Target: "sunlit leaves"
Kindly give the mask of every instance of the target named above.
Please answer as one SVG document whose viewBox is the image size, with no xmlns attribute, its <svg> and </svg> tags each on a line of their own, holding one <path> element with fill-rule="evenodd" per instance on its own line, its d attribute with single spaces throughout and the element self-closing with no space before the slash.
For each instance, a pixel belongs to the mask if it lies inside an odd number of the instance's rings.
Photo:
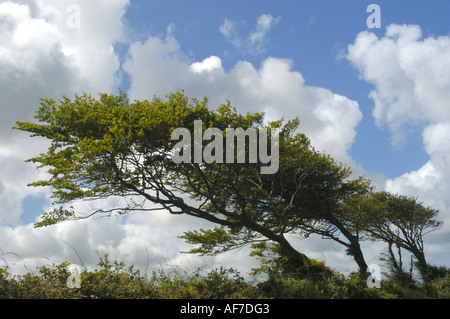
<svg viewBox="0 0 450 319">
<path fill-rule="evenodd" d="M 52 211 L 42 213 L 39 221 L 34 224 L 34 227 L 37 228 L 43 227 L 55 224 L 62 221 L 68 220 L 74 217 L 75 213 L 72 208 L 72 210 L 68 210 L 61 207 L 60 208 L 52 210 Z"/>
</svg>

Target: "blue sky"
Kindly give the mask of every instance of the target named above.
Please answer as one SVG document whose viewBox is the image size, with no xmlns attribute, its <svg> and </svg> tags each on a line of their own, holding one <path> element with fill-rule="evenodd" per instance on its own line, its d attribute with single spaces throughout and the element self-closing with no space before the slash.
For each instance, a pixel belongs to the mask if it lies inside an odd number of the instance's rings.
<svg viewBox="0 0 450 319">
<path fill-rule="evenodd" d="M 65 242 L 75 247 L 86 263 L 96 264 L 99 251 L 134 264 L 145 263 L 143 252 L 149 252 L 155 263 L 184 263 L 232 266 L 242 262 L 249 267 L 255 265 L 245 250 L 229 255 L 199 259 L 178 253 L 187 247 L 176 237 L 187 229 L 210 226 L 197 220 L 174 218 L 165 214 L 145 215 L 138 214 L 119 220 L 102 219 L 89 222 L 64 223 L 51 228 L 33 229 L 32 225 L 41 211 L 51 208 L 49 190 L 26 187 L 29 182 L 43 177 L 45 173 L 23 160 L 44 151 L 47 145 L 41 140 L 32 140 L 25 134 L 10 129 L 16 120 L 30 120 L 38 105 L 38 97 L 58 97 L 84 91 L 92 93 L 126 91 L 132 99 L 145 99 L 182 89 L 192 97 L 208 96 L 212 108 L 228 99 L 241 111 L 264 111 L 269 118 L 298 116 L 301 122 L 300 129 L 312 139 L 314 146 L 350 166 L 355 172 L 372 178 L 378 188 L 419 198 L 423 202 L 440 210 L 445 226 L 427 236 L 426 251 L 430 263 L 450 265 L 450 198 L 450 103 L 450 3 L 446 0 L 415 1 L 304 0 L 244 0 L 236 1 L 178 0 L 158 1 L 136 0 L 30 0 L 0 1 L 0 112 L 0 196 L 3 206 L 0 210 L 0 251 L 12 251 L 16 253 L 8 263 L 31 268 L 49 260 L 79 262 Z M 352 262 L 340 247 L 328 241 L 309 239 L 301 244 L 305 253 L 347 273 L 355 268 Z M 368 28 L 367 19 L 372 13 L 365 11 L 370 4 L 378 4 L 381 15 L 380 28 Z M 111 206 L 114 199 L 99 203 L 74 203 L 76 210 L 87 211 L 96 205 Z M 377 262 L 380 246 L 372 245 L 366 251 L 370 262 Z"/>
</svg>

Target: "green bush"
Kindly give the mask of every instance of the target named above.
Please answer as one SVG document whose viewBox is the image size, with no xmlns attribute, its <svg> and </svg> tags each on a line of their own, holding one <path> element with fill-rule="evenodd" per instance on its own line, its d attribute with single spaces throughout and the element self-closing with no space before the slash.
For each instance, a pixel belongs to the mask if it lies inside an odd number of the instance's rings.
<svg viewBox="0 0 450 319">
<path fill-rule="evenodd" d="M 185 299 L 247 299 L 275 298 L 282 299 L 367 299 L 392 298 L 407 299 L 437 298 L 450 299 L 450 274 L 438 277 L 425 284 L 405 283 L 395 278 L 390 278 L 382 282 L 380 289 L 367 288 L 366 280 L 358 274 L 353 274 L 347 278 L 335 272 L 326 277 L 319 276 L 314 278 L 283 274 L 268 271 L 268 279 L 255 283 L 247 282 L 237 270 L 220 268 L 205 273 L 203 267 L 191 272 L 180 269 L 171 272 L 156 268 L 148 276 L 144 276 L 132 266 L 127 267 L 124 262 L 110 261 L 105 254 L 98 263 L 99 268 L 91 271 L 85 269 L 80 273 L 80 288 L 68 288 L 67 280 L 71 274 L 68 262 L 40 267 L 38 273 L 19 276 L 10 276 L 7 267 L 0 268 L 0 298 L 67 299 Z"/>
<path fill-rule="evenodd" d="M 448 272 L 445 276 L 437 279 L 430 283 L 432 293 L 434 293 L 433 297 L 441 299 L 450 299 L 450 275 Z"/>
<path fill-rule="evenodd" d="M 170 276 L 162 271 L 153 271 L 152 282 L 156 285 L 155 293 L 158 298 L 200 299 L 234 299 L 257 298 L 262 296 L 258 289 L 248 283 L 240 276 L 238 272 L 232 269 L 216 268 L 203 276 L 200 268 L 193 272 L 192 276 L 182 276 L 184 275 Z"/>
</svg>

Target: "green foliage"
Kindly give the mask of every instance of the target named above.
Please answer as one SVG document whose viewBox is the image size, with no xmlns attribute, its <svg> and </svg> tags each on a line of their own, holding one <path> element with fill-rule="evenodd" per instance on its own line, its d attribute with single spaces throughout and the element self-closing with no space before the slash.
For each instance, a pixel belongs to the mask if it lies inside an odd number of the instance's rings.
<svg viewBox="0 0 450 319">
<path fill-rule="evenodd" d="M 431 290 L 433 294 L 434 293 L 436 298 L 445 299 L 450 299 L 450 274 L 447 269 L 447 274 L 444 276 L 434 280 L 429 284 Z"/>
<path fill-rule="evenodd" d="M 361 223 L 361 227 L 364 231 L 367 238 L 374 240 L 383 241 L 387 243 L 389 252 L 388 261 L 390 265 L 397 273 L 401 277 L 406 277 L 401 266 L 401 255 L 397 261 L 392 249 L 393 244 L 398 248 L 399 254 L 401 249 L 408 251 L 415 257 L 416 261 L 415 263 L 421 274 L 423 280 L 428 281 L 435 277 L 433 273 L 434 268 L 430 268 L 426 260 L 424 250 L 424 236 L 430 232 L 435 230 L 442 225 L 442 221 L 437 221 L 438 210 L 426 206 L 416 198 L 391 194 L 387 192 L 379 192 L 371 194 L 366 198 L 363 204 L 365 211 L 369 212 Z"/>
<path fill-rule="evenodd" d="M 136 299 L 141 298 L 144 296 L 152 296 L 153 290 L 152 285 L 146 285 L 140 274 L 140 270 L 135 270 L 133 266 L 126 267 L 124 262 L 115 261 L 111 263 L 107 255 L 104 255 L 99 262 L 100 269 L 92 272 L 86 271 L 82 273 L 79 292 L 82 298 L 105 299 L 113 298 L 118 299 L 131 298 Z"/>
<path fill-rule="evenodd" d="M 93 271 L 83 270 L 81 277 L 80 288 L 68 288 L 66 279 L 70 276 L 69 263 L 65 262 L 50 267 L 46 266 L 39 267 L 39 275 L 27 274 L 10 278 L 6 268 L 0 268 L 0 298 L 67 299 L 177 299 L 194 298 L 198 299 L 259 298 L 261 294 L 258 289 L 248 283 L 234 269 L 215 269 L 206 274 L 202 274 L 202 270 L 198 269 L 189 275 L 179 273 L 174 275 L 162 270 L 154 270 L 150 276 L 142 276 L 139 270 L 135 270 L 133 266 L 126 267 L 124 262 L 110 261 L 108 255 L 104 255 L 97 264 L 100 268 Z"/>
<path fill-rule="evenodd" d="M 7 267 L 0 268 L 0 298 L 5 299 L 156 299 L 261 299 L 265 298 L 286 299 L 387 299 L 450 298 L 450 274 L 439 277 L 424 285 L 413 284 L 405 286 L 402 282 L 391 280 L 383 281 L 381 289 L 367 288 L 365 280 L 358 274 L 353 274 L 348 278 L 335 272 L 329 277 L 320 279 L 302 278 L 286 274 L 281 275 L 275 272 L 268 273 L 268 278 L 263 281 L 246 281 L 237 270 L 220 268 L 205 272 L 202 267 L 194 271 L 180 270 L 173 272 L 155 269 L 148 276 L 144 276 L 132 266 L 127 267 L 123 261 L 110 261 L 107 255 L 103 255 L 98 264 L 99 268 L 91 271 L 87 269 L 82 270 L 80 288 L 68 288 L 66 279 L 71 275 L 68 262 L 39 267 L 38 274 L 27 274 L 20 276 L 10 276 Z"/>
<path fill-rule="evenodd" d="M 222 227 L 216 227 L 213 229 L 209 229 L 205 230 L 203 229 L 185 232 L 183 236 L 178 236 L 183 239 L 190 244 L 199 244 L 202 246 L 195 248 L 191 249 L 188 253 L 204 255 L 208 254 L 213 255 L 219 254 L 224 251 L 228 250 L 228 247 L 234 246 L 234 243 L 232 235 L 226 228 Z"/>
<path fill-rule="evenodd" d="M 398 297 L 383 289 L 367 288 L 366 283 L 359 274 L 355 274 L 347 279 L 341 275 L 333 274 L 330 278 L 318 281 L 305 279 L 301 279 L 290 277 L 270 276 L 268 280 L 259 284 L 259 288 L 263 291 L 266 297 L 285 299 L 390 299 Z"/>
<path fill-rule="evenodd" d="M 72 210 L 68 210 L 63 208 L 64 207 L 60 207 L 56 209 L 56 208 L 51 211 L 47 212 L 43 212 L 40 216 L 41 220 L 35 223 L 34 226 L 36 228 L 48 226 L 67 220 L 74 217 L 76 213 Z"/>
<path fill-rule="evenodd" d="M 160 206 L 151 208 L 130 201 L 126 207 L 116 207 L 106 211 L 100 209 L 79 218 L 91 216 L 96 213 L 123 213 L 135 210 L 165 209 L 173 214 L 185 214 L 210 221 L 221 226 L 214 231 L 202 231 L 184 234 L 188 242 L 202 245 L 193 252 L 214 254 L 241 247 L 261 238 L 266 238 L 283 246 L 287 254 L 302 264 L 309 258 L 293 248 L 285 238 L 284 234 L 302 232 L 306 234 L 317 231 L 316 226 L 329 222 L 333 229 L 346 227 L 335 213 L 339 208 L 339 203 L 363 185 L 347 180 L 350 170 L 327 155 L 315 151 L 304 134 L 295 133 L 300 121 L 296 118 L 283 124 L 283 120 L 273 121 L 264 127 L 271 132 L 279 131 L 279 170 L 274 174 L 260 174 L 261 163 L 193 163 L 174 163 L 170 156 L 176 142 L 170 138 L 174 128 L 183 127 L 193 132 L 194 120 L 201 119 L 203 124 L 202 131 L 211 127 L 219 128 L 223 133 L 228 128 L 249 128 L 262 129 L 264 116 L 260 113 L 240 115 L 229 103 L 221 105 L 214 110 L 208 110 L 207 101 L 190 100 L 181 92 L 169 95 L 166 101 L 159 99 L 130 102 L 124 93 L 120 92 L 118 96 L 101 94 L 97 100 L 87 94 L 77 95 L 72 99 L 64 96 L 58 103 L 52 99 L 41 99 L 41 105 L 35 116 L 36 122 L 16 122 L 15 128 L 50 140 L 51 144 L 47 152 L 27 160 L 48 169 L 49 179 L 32 182 L 30 186 L 50 186 L 56 204 L 65 204 L 75 200 L 94 200 L 114 196 L 138 196 Z M 75 216 L 71 213 L 61 208 L 42 215 L 42 219 L 36 226 L 46 226 Z M 187 195 L 195 201 L 186 202 Z"/>
<path fill-rule="evenodd" d="M 316 281 L 331 278 L 334 272 L 322 262 L 314 259 L 310 259 L 302 265 L 300 265 L 293 260 L 285 253 L 280 245 L 274 243 L 263 241 L 265 242 L 256 243 L 252 245 L 252 251 L 250 255 L 258 258 L 260 262 L 260 267 L 252 269 L 252 274 L 257 275 L 263 273 L 268 273 L 272 276 L 288 277 L 298 279 L 303 279 Z"/>
<path fill-rule="evenodd" d="M 229 126 L 245 128 L 262 121 L 262 115 L 257 113 L 244 115 L 237 114 L 230 104 L 221 105 L 214 111 L 209 111 L 206 106 L 207 100 L 199 101 L 195 99 L 190 100 L 181 92 L 169 95 L 167 102 L 158 99 L 130 102 L 125 94 L 121 91 L 118 96 L 103 94 L 97 99 L 86 93 L 79 95 L 75 94 L 73 100 L 65 96 L 58 102 L 52 99 L 41 99 L 40 106 L 35 116 L 37 123 L 17 121 L 14 128 L 31 133 L 31 136 L 40 136 L 51 140 L 51 145 L 47 152 L 27 160 L 39 164 L 40 169 L 47 166 L 51 179 L 32 182 L 30 186 L 52 186 L 52 197 L 56 199 L 55 203 L 65 203 L 80 199 L 93 199 L 116 195 L 124 195 L 135 191 L 142 186 L 142 175 L 158 174 L 151 169 L 156 166 L 172 170 L 176 168 L 167 156 L 175 144 L 171 139 L 171 132 L 178 127 L 184 127 L 192 130 L 194 119 L 202 119 L 205 127 L 217 127 L 223 129 Z M 57 222 L 59 219 L 49 219 L 49 222 Z"/>
<path fill-rule="evenodd" d="M 156 284 L 155 295 L 157 298 L 172 299 L 236 299 L 259 298 L 262 296 L 258 289 L 245 281 L 238 272 L 232 269 L 225 269 L 221 267 L 220 269 L 215 269 L 206 274 L 202 274 L 202 269 L 195 270 L 192 275 L 186 276 L 171 276 L 163 272 L 154 272 L 152 280 Z"/>
</svg>

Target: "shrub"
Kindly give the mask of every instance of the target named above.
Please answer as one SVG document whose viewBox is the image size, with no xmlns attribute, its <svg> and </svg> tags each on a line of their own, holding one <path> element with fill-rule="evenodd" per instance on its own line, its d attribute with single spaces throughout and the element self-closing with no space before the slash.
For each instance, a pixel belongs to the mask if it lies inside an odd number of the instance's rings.
<svg viewBox="0 0 450 319">
<path fill-rule="evenodd" d="M 90 299 L 94 298 L 127 299 L 244 299 L 276 298 L 281 299 L 350 299 L 401 298 L 405 299 L 432 298 L 450 299 L 450 274 L 438 277 L 432 281 L 422 285 L 415 283 L 405 283 L 395 278 L 390 278 L 382 282 L 381 289 L 367 288 L 366 280 L 358 274 L 353 274 L 347 278 L 335 272 L 328 277 L 319 276 L 303 278 L 268 270 L 268 279 L 258 283 L 247 282 L 237 270 L 220 268 L 205 273 L 203 267 L 193 271 L 184 271 L 180 268 L 173 272 L 156 269 L 151 272 L 150 276 L 144 276 L 132 266 L 127 267 L 124 262 L 112 261 L 105 254 L 98 263 L 99 268 L 91 271 L 84 269 L 80 275 L 80 288 L 68 288 L 67 280 L 71 274 L 68 262 L 40 267 L 37 275 L 29 273 L 21 276 L 10 276 L 7 267 L 0 268 L 0 298 Z"/>
<path fill-rule="evenodd" d="M 434 295 L 433 297 L 441 299 L 450 299 L 450 274 L 448 273 L 447 272 L 446 276 L 438 278 L 430 283 L 431 289 Z"/>
</svg>

